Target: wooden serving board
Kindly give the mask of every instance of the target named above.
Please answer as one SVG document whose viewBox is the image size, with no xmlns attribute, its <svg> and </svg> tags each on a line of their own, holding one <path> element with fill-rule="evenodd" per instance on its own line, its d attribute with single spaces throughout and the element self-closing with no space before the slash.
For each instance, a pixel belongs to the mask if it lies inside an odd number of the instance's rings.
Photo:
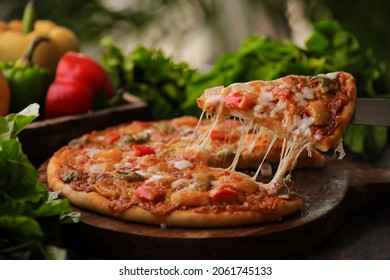
<svg viewBox="0 0 390 280">
<path fill-rule="evenodd" d="M 65 226 L 62 230 L 62 237 L 66 245 L 83 254 L 105 259 L 264 259 L 285 258 L 304 251 L 315 246 L 331 236 L 340 226 L 351 209 L 364 206 L 378 199 L 386 197 L 390 192 L 390 169 L 376 169 L 364 167 L 345 160 L 335 160 L 331 159 L 323 168 L 313 169 L 295 169 L 292 178 L 292 190 L 300 194 L 304 202 L 304 206 L 302 210 L 280 221 L 258 225 L 212 229 L 208 228 L 197 229 L 185 228 L 164 228 L 122 221 L 73 207 L 82 214 L 80 223 Z M 40 168 L 41 180 L 45 181 L 46 168 L 44 163 Z"/>
</svg>

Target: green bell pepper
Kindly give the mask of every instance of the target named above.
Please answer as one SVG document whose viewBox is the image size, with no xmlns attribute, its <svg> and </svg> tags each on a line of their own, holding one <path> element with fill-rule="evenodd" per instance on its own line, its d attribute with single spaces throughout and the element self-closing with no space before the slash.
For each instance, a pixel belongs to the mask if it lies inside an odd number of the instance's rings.
<svg viewBox="0 0 390 280">
<path fill-rule="evenodd" d="M 37 65 L 33 65 L 32 60 L 33 54 L 36 47 L 40 43 L 49 40 L 45 37 L 36 37 L 31 43 L 19 59 L 14 61 L 0 61 L 0 69 L 2 69 L 3 73 L 7 80 L 10 88 L 11 97 L 10 104 L 10 113 L 18 113 L 32 103 L 36 103 L 43 104 L 47 90 L 54 78 L 53 72 L 52 74 L 49 69 Z"/>
</svg>

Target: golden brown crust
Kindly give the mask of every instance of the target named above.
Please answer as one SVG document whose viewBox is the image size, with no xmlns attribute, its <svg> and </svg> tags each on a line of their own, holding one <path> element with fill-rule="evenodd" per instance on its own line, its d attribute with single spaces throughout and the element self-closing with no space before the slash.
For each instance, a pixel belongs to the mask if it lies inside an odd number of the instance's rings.
<svg viewBox="0 0 390 280">
<path fill-rule="evenodd" d="M 111 215 L 111 212 L 108 206 L 107 202 L 105 198 L 96 193 L 92 192 L 77 191 L 71 188 L 69 184 L 65 183 L 59 179 L 56 173 L 59 169 L 61 165 L 61 161 L 60 152 L 56 152 L 50 159 L 47 168 L 47 176 L 48 184 L 49 188 L 53 191 L 60 191 L 62 196 L 66 197 L 70 200 L 72 204 L 81 208 L 86 209 L 108 215 Z"/>
<path fill-rule="evenodd" d="M 332 134 L 328 135 L 321 140 L 315 143 L 313 147 L 322 151 L 327 151 L 331 148 L 335 148 L 342 141 L 342 137 L 346 128 L 353 117 L 355 111 L 356 103 L 356 91 L 355 80 L 353 76 L 347 73 L 341 72 L 338 79 L 340 82 L 341 87 L 340 91 L 344 91 L 342 93 L 345 104 L 342 108 L 341 112 L 335 118 L 335 128 Z"/>
</svg>

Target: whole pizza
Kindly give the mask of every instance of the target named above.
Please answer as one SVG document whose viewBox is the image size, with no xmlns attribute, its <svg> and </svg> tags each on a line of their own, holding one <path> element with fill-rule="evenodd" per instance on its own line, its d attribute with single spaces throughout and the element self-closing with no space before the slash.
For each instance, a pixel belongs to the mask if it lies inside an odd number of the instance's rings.
<svg viewBox="0 0 390 280">
<path fill-rule="evenodd" d="M 342 135 L 354 112 L 356 93 L 354 77 L 344 71 L 313 76 L 288 76 L 272 81 L 254 81 L 209 89 L 198 98 L 198 106 L 205 111 L 200 118 L 185 116 L 175 119 L 145 122 L 135 121 L 86 134 L 59 149 L 50 159 L 47 170 L 49 188 L 60 192 L 78 207 L 124 220 L 162 226 L 193 227 L 217 227 L 255 224 L 279 220 L 301 209 L 303 205 L 301 198 L 289 189 L 289 180 L 292 169 L 302 167 L 321 167 L 326 160 L 322 153 L 332 148 L 341 151 Z"/>
</svg>

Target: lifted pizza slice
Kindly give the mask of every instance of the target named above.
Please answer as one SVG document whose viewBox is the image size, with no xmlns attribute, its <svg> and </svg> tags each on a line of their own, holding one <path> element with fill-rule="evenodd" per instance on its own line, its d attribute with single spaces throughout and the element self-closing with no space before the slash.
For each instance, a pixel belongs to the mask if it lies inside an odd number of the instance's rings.
<svg viewBox="0 0 390 280">
<path fill-rule="evenodd" d="M 271 141 L 272 145 L 278 137 L 282 138 L 284 143 L 281 152 L 280 163 L 273 179 L 265 187 L 272 193 L 276 193 L 283 184 L 283 180 L 288 170 L 296 164 L 298 156 L 306 149 L 315 149 L 325 152 L 333 148 L 340 150 L 343 134 L 354 113 L 356 98 L 355 78 L 347 72 L 335 72 L 313 76 L 300 76 L 292 75 L 271 81 L 253 81 L 246 83 L 238 83 L 225 87 L 217 87 L 206 90 L 198 100 L 198 105 L 207 115 L 212 116 L 214 124 L 233 117 L 243 120 L 248 127 L 255 125 L 268 128 L 275 133 L 275 140 Z"/>
</svg>

